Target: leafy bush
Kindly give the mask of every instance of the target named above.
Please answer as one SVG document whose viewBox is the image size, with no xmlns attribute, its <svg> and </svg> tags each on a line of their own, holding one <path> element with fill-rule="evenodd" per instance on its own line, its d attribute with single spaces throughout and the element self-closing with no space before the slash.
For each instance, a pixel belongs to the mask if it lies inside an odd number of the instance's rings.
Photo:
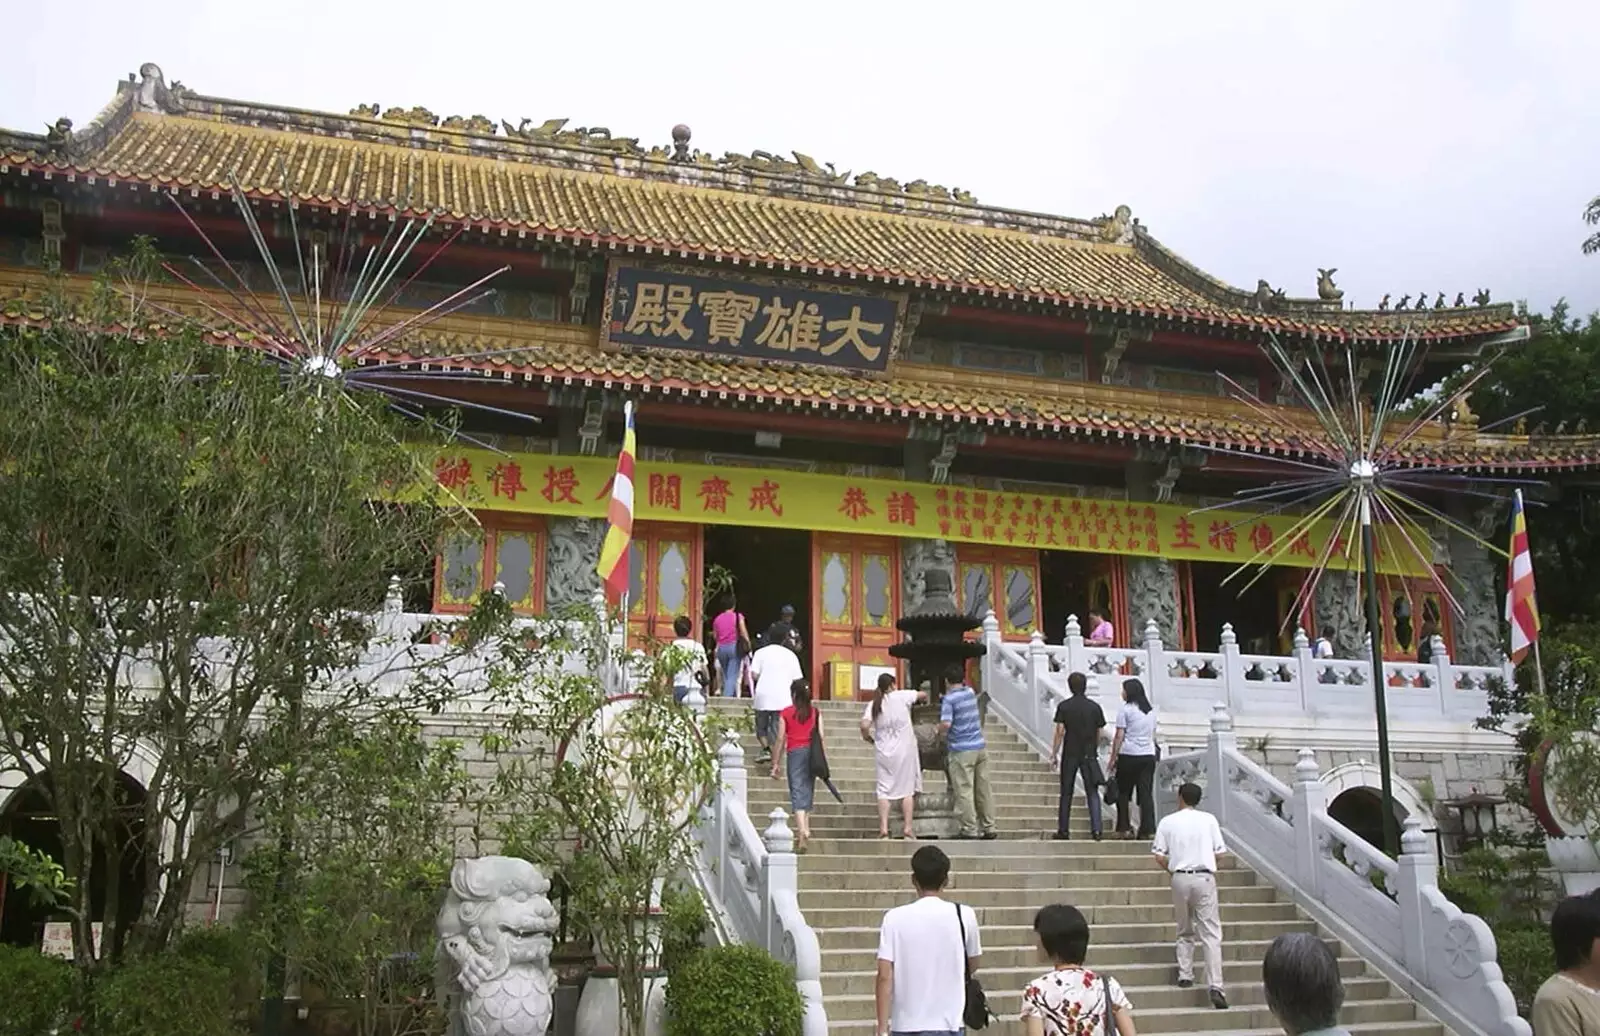
<svg viewBox="0 0 1600 1036">
<path fill-rule="evenodd" d="M 1533 998 L 1542 982 L 1556 971 L 1553 948 L 1547 928 L 1541 925 L 1507 925 L 1494 926 L 1494 933 L 1497 946 L 1497 959 L 1505 981 L 1516 999 L 1519 1011 L 1526 1017 L 1531 1009 Z"/>
<path fill-rule="evenodd" d="M 676 887 L 665 890 L 661 898 L 662 918 L 662 940 L 661 965 L 670 977 L 677 974 L 690 957 L 702 949 L 704 936 L 709 926 L 709 918 L 698 894 L 692 887 Z"/>
<path fill-rule="evenodd" d="M 4 997 L 4 1009 L 0 1011 L 0 1036 L 34 1036 L 49 1032 L 66 1017 L 71 1007 L 74 984 L 74 970 L 68 961 L 45 956 L 36 950 L 0 944 L 0 988 Z"/>
<path fill-rule="evenodd" d="M 129 958 L 94 984 L 93 997 L 96 1036 L 224 1036 L 242 1031 L 236 1022 L 233 997 L 233 976 L 226 965 L 205 959 L 201 954 L 169 951 L 154 956 Z"/>
<path fill-rule="evenodd" d="M 666 985 L 667 1036 L 800 1036 L 805 1005 L 795 985 L 793 971 L 756 947 L 736 945 L 707 949 L 690 956 Z"/>
</svg>

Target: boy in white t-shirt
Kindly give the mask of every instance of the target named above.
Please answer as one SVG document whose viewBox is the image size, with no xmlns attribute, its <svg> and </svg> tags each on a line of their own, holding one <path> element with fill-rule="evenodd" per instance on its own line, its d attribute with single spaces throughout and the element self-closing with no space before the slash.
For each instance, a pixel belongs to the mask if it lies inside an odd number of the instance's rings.
<svg viewBox="0 0 1600 1036">
<path fill-rule="evenodd" d="M 708 658 L 704 645 L 690 638 L 692 623 L 688 616 L 678 616 L 674 621 L 673 626 L 676 639 L 671 643 L 671 647 L 678 650 L 686 661 L 683 666 L 674 676 L 674 699 L 681 704 L 691 689 L 705 686 L 708 678 Z"/>
<path fill-rule="evenodd" d="M 875 991 L 876 1009 L 876 1036 L 922 1033 L 926 1036 L 957 1036 L 963 1029 L 966 977 L 977 970 L 981 950 L 977 919 L 971 908 L 945 900 L 941 894 L 949 875 L 950 859 L 937 846 L 921 846 L 911 858 L 912 877 L 919 899 L 886 912 L 881 927 Z"/>
</svg>

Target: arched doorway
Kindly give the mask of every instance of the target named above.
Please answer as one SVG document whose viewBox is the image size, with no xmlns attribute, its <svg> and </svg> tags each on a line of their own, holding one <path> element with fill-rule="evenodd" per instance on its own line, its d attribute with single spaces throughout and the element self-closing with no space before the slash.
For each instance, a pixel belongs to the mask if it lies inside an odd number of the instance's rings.
<svg viewBox="0 0 1600 1036">
<path fill-rule="evenodd" d="M 1330 817 L 1347 828 L 1372 846 L 1379 847 L 1384 845 L 1382 800 L 1380 791 L 1366 787 L 1353 787 L 1336 796 L 1328 805 L 1327 812 Z M 1408 814 L 1397 799 L 1393 804 L 1396 825 L 1400 824 Z"/>
<path fill-rule="evenodd" d="M 120 866 L 114 878 L 109 877 L 103 844 L 96 840 L 89 884 L 90 920 L 104 922 L 111 880 L 116 881 L 118 930 L 125 932 L 138 916 L 146 878 L 146 867 L 143 811 L 146 791 L 137 781 L 120 771 L 117 780 L 117 814 L 113 832 L 122 848 Z M 47 774 L 16 789 L 0 812 L 0 832 L 61 862 L 63 852 L 59 823 L 50 803 Z M 7 880 L 0 890 L 0 941 L 13 945 L 39 945 L 46 921 L 69 919 L 33 903 L 26 890 L 16 889 Z"/>
</svg>

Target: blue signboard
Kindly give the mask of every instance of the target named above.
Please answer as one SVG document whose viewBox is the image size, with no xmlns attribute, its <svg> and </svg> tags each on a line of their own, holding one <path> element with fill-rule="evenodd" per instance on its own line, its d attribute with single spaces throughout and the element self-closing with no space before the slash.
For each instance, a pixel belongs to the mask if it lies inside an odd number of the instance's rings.
<svg viewBox="0 0 1600 1036">
<path fill-rule="evenodd" d="M 604 342 L 627 347 L 652 347 L 879 372 L 886 370 L 900 328 L 903 300 L 895 296 L 866 294 L 846 288 L 823 288 L 755 277 L 735 280 L 672 268 L 613 263 L 610 273 L 602 331 Z"/>
</svg>

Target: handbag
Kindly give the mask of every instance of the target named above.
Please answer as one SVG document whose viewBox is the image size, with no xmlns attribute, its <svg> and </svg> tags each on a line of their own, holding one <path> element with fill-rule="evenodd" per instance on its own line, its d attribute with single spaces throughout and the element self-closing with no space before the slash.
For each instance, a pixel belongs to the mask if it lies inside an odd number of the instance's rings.
<svg viewBox="0 0 1600 1036">
<path fill-rule="evenodd" d="M 1114 780 L 1109 780 L 1105 783 L 1102 797 L 1103 801 L 1106 806 L 1115 806 L 1119 800 L 1120 796 L 1120 789 L 1118 783 Z"/>
<path fill-rule="evenodd" d="M 966 952 L 964 920 L 960 904 L 956 903 L 961 938 L 960 949 L 965 977 L 965 996 L 963 1014 L 963 1023 L 968 1028 L 977 1030 L 985 1028 L 993 1016 L 987 1003 L 986 994 L 977 978 L 970 971 L 970 960 Z"/>
</svg>

